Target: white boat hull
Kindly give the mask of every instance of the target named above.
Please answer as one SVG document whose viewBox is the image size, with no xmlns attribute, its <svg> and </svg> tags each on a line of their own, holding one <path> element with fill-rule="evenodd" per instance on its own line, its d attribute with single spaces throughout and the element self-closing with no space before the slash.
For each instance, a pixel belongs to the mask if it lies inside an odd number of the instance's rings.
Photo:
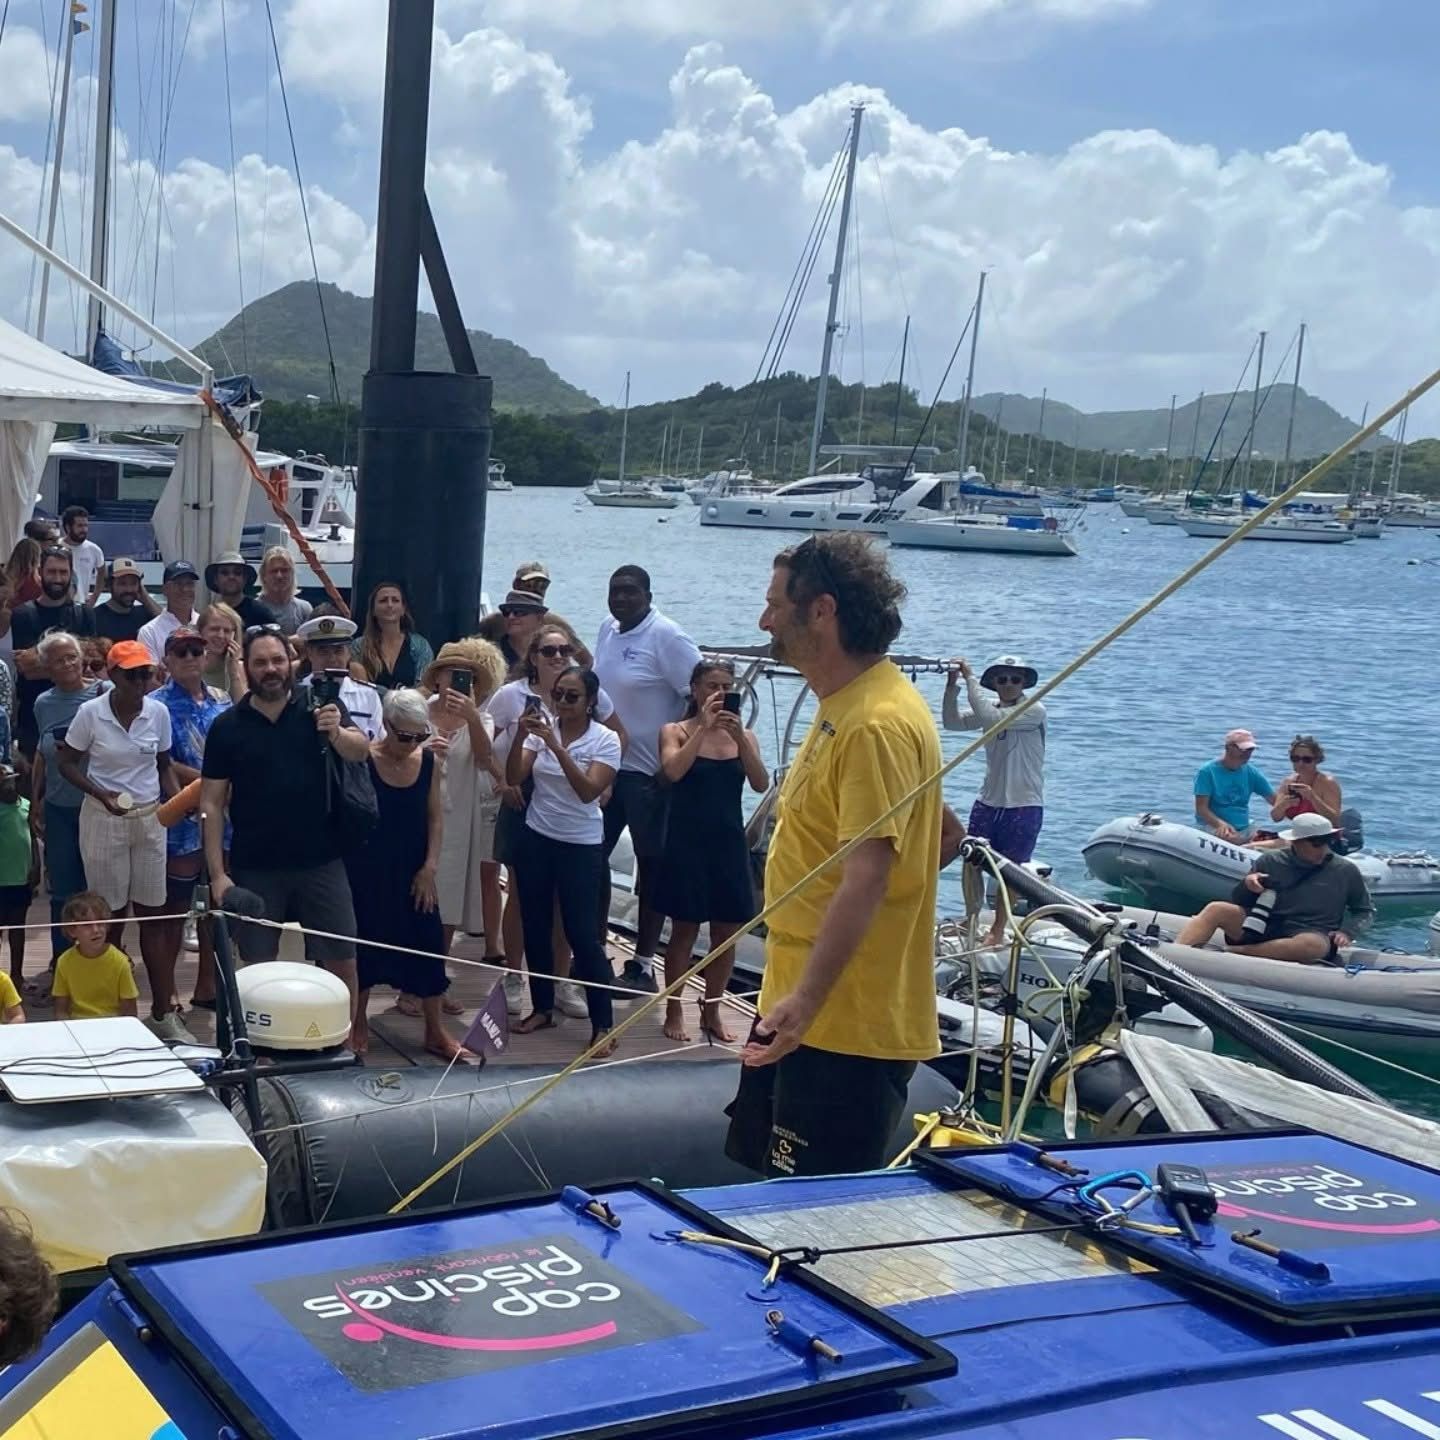
<svg viewBox="0 0 1440 1440">
<path fill-rule="evenodd" d="M 961 519 L 938 518 L 933 520 L 892 521 L 886 528 L 891 544 L 906 547 L 997 553 L 1072 556 L 1078 552 L 1073 537 L 1064 529 L 1029 528 Z"/>
<path fill-rule="evenodd" d="M 1125 500 L 1120 502 L 1120 507 L 1123 513 L 1132 518 L 1145 518 L 1151 502 L 1147 500 Z"/>
<path fill-rule="evenodd" d="M 872 501 L 833 504 L 820 501 L 754 496 L 727 496 L 702 499 L 700 503 L 700 525 L 799 531 L 858 531 L 877 534 L 886 534 L 889 512 L 887 508 Z"/>
<path fill-rule="evenodd" d="M 593 505 L 603 508 L 671 509 L 680 504 L 680 496 L 667 493 L 644 494 L 586 491 L 585 498 Z"/>
<path fill-rule="evenodd" d="M 1146 894 L 1170 895 L 1200 902 L 1227 899 L 1262 852 L 1221 840 L 1213 835 L 1151 815 L 1120 817 L 1098 828 L 1081 849 L 1089 872 L 1104 883 L 1117 887 L 1131 886 Z M 1345 857 L 1360 869 L 1376 905 L 1412 905 L 1440 902 L 1440 861 L 1428 855 L 1384 855 L 1362 851 Z"/>
<path fill-rule="evenodd" d="M 1243 538 L 1247 541 L 1259 541 L 1322 544 L 1348 543 L 1356 538 L 1354 530 L 1338 521 L 1330 522 L 1280 523 L 1264 522 Z M 1181 518 L 1177 522 L 1187 535 L 1199 538 L 1226 538 L 1238 528 L 1240 520 L 1217 520 Z"/>
</svg>

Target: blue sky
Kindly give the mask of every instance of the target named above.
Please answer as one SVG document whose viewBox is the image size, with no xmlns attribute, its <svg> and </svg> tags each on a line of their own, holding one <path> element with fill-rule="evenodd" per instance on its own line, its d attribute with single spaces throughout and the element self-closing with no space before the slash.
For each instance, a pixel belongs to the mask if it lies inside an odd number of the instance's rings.
<svg viewBox="0 0 1440 1440">
<path fill-rule="evenodd" d="M 1440 47 L 1440 6 L 1403 0 L 817 0 L 628 0 L 623 9 L 566 0 L 439 0 L 430 188 L 470 324 L 512 337 L 609 400 L 628 367 L 644 400 L 750 375 L 796 257 L 857 84 L 870 102 L 859 206 L 861 271 L 847 275 L 846 378 L 886 379 L 907 309 L 917 316 L 916 369 L 923 386 L 936 381 L 982 265 L 992 274 L 979 387 L 1050 391 L 1086 408 L 1141 406 L 1228 384 L 1259 326 L 1287 341 L 1302 318 L 1312 326 L 1306 385 L 1349 412 L 1398 392 L 1432 364 L 1440 239 L 1431 68 Z M 156 317 L 195 341 L 257 291 L 309 274 L 289 152 L 269 60 L 263 0 L 225 0 L 238 170 L 231 190 L 219 0 L 197 0 L 160 181 L 161 35 L 181 33 L 193 0 L 121 0 L 118 121 L 131 159 L 115 217 L 132 296 L 147 302 L 159 192 L 166 199 Z M 369 293 L 384 0 L 273 0 L 324 278 Z M 54 40 L 59 0 L 13 0 L 0 52 L 0 207 L 33 225 L 49 96 L 38 35 L 42 15 Z M 76 255 L 91 44 L 79 41 L 63 216 Z M 0 255 L 0 308 L 23 322 L 29 264 Z M 817 284 L 796 333 L 795 367 L 814 370 L 821 302 Z M 1435 429 L 1428 405 L 1412 418 L 1412 434 Z M 883 233 L 881 188 L 897 238 Z"/>
</svg>

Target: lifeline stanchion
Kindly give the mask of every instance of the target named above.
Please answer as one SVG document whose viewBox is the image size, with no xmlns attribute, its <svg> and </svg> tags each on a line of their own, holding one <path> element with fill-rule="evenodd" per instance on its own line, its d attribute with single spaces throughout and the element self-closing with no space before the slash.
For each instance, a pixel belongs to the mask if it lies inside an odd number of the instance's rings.
<svg viewBox="0 0 1440 1440">
<path fill-rule="evenodd" d="M 982 734 L 904 796 L 693 965 L 675 981 L 667 984 L 596 1042 L 584 1050 L 536 1092 L 468 1144 L 392 1206 L 390 1214 L 401 1213 L 597 1054 L 601 1047 L 619 1039 L 656 1006 L 681 992 L 686 984 L 824 874 L 841 863 L 882 826 L 981 749 L 1091 661 L 1303 491 L 1314 486 L 1393 419 L 1440 383 L 1440 368 L 1436 370 L 1300 477 L 1084 650 Z"/>
</svg>

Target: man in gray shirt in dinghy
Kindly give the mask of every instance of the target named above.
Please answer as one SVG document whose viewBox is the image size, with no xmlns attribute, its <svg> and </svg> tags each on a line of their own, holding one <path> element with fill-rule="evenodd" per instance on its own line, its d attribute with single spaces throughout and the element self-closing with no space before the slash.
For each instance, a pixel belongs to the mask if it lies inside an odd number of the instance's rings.
<svg viewBox="0 0 1440 1440">
<path fill-rule="evenodd" d="M 1371 921 L 1375 909 L 1360 869 L 1333 851 L 1332 841 L 1341 832 L 1325 817 L 1315 812 L 1297 816 L 1291 828 L 1281 833 L 1289 848 L 1264 854 L 1237 888 L 1233 901 L 1211 903 L 1181 928 L 1176 938 L 1179 944 L 1202 946 L 1220 929 L 1229 948 L 1237 953 L 1304 963 L 1329 960 Z"/>
</svg>

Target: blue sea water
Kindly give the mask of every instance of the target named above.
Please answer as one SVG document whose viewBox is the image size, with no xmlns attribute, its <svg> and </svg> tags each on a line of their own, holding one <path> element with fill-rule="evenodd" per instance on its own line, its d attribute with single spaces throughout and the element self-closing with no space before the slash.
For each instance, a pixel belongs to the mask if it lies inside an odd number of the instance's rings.
<svg viewBox="0 0 1440 1440">
<path fill-rule="evenodd" d="M 1369 846 L 1386 850 L 1440 849 L 1440 789 L 1432 772 L 1440 578 L 1440 546 L 1434 532 L 1405 529 L 1378 540 L 1326 546 L 1250 542 L 1235 547 L 1073 677 L 1049 700 L 1046 821 L 1037 856 L 1053 865 L 1057 882 L 1088 896 L 1104 892 L 1086 872 L 1079 850 L 1093 828 L 1115 816 L 1148 809 L 1188 822 L 1195 769 L 1220 753 L 1222 734 L 1239 725 L 1253 730 L 1261 743 L 1255 760 L 1274 782 L 1288 772 L 1287 746 L 1297 731 L 1316 734 L 1349 804 L 1363 811 Z M 899 648 L 911 654 L 972 660 L 1018 650 L 1047 677 L 1204 554 L 1211 543 L 1125 517 L 1117 506 L 1089 506 L 1076 558 L 1054 558 L 894 550 L 891 562 L 910 590 Z M 502 596 L 517 562 L 539 558 L 552 570 L 551 603 L 590 638 L 604 617 L 607 576 L 620 563 L 639 563 L 650 572 L 656 604 L 705 645 L 761 644 L 757 622 L 775 553 L 804 536 L 787 532 L 701 527 L 689 499 L 670 512 L 595 508 L 573 490 L 523 490 L 490 494 L 484 576 L 493 602 Z M 1427 912 L 1382 915 L 1368 939 L 1404 950 L 1424 950 Z M 765 690 L 757 730 L 771 757 L 795 689 L 777 685 L 774 706 Z M 945 796 L 964 818 L 984 772 L 979 754 L 948 776 Z M 939 713 L 942 678 L 921 675 L 918 682 Z M 948 875 L 941 909 L 960 910 L 959 881 Z M 945 734 L 947 759 L 974 737 Z"/>
</svg>

